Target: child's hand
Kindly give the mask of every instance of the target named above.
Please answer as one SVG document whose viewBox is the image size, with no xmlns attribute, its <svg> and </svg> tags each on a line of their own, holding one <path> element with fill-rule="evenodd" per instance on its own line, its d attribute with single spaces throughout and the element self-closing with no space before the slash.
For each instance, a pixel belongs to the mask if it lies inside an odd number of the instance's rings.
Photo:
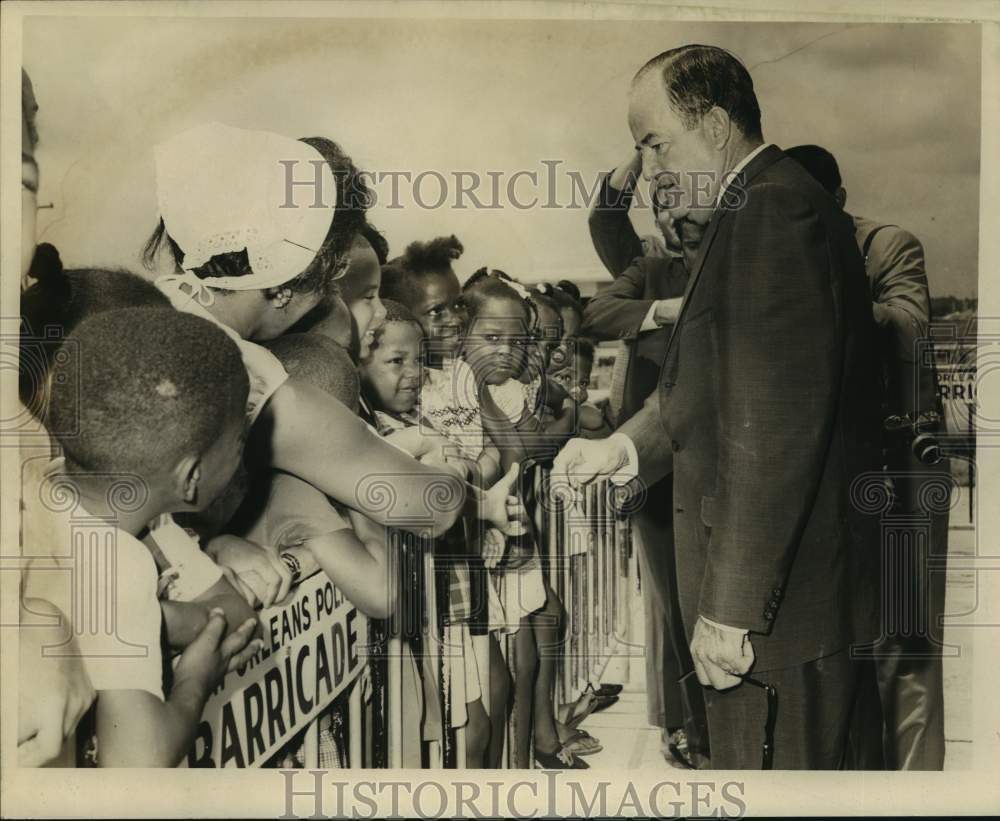
<svg viewBox="0 0 1000 821">
<path fill-rule="evenodd" d="M 266 608 L 287 595 L 292 583 L 292 574 L 276 552 L 248 540 L 229 535 L 217 537 L 210 542 L 205 549 L 220 567 L 229 568 L 241 582 L 237 588 L 246 595 L 249 590 L 253 597 L 247 599 L 251 606 Z"/>
<path fill-rule="evenodd" d="M 526 532 L 526 515 L 521 501 L 512 492 L 519 477 L 519 464 L 515 462 L 511 466 L 506 475 L 483 494 L 480 518 L 490 523 L 506 536 L 520 536 Z"/>
<path fill-rule="evenodd" d="M 210 689 L 229 671 L 243 667 L 263 646 L 262 639 L 249 640 L 259 622 L 253 617 L 223 639 L 226 629 L 226 620 L 222 609 L 215 608 L 210 612 L 208 621 L 197 637 L 187 647 L 181 655 L 175 670 L 175 682 L 194 678 Z"/>
<path fill-rule="evenodd" d="M 492 569 L 497 566 L 500 561 L 503 557 L 506 550 L 506 540 L 503 534 L 495 528 L 490 528 L 485 531 L 481 544 L 480 552 L 485 568 Z"/>
</svg>

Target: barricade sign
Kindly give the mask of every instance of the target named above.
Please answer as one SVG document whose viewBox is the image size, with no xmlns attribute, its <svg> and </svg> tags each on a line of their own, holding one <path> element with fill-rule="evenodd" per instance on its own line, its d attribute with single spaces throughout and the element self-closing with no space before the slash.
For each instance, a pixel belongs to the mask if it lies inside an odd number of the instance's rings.
<svg viewBox="0 0 1000 821">
<path fill-rule="evenodd" d="M 293 591 L 287 603 L 260 612 L 264 647 L 251 661 L 243 673 L 231 671 L 208 699 L 187 764 L 192 767 L 259 767 L 308 724 L 358 677 L 366 665 L 367 620 L 321 572 L 303 581 Z"/>
</svg>

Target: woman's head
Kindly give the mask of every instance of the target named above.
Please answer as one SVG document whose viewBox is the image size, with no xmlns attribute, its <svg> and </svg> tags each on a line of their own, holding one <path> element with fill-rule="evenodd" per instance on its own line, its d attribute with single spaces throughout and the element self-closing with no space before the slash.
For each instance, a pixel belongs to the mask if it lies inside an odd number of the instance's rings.
<svg viewBox="0 0 1000 821">
<path fill-rule="evenodd" d="M 411 412 L 415 406 L 421 384 L 423 331 L 413 314 L 403 305 L 392 300 L 385 300 L 386 319 L 375 335 L 368 356 L 362 360 L 360 370 L 364 394 L 374 409 L 395 414 Z"/>
<path fill-rule="evenodd" d="M 411 307 L 413 313 L 427 337 L 432 357 L 455 356 L 466 319 L 462 297 L 462 289 L 451 264 L 462 255 L 463 245 L 453 236 L 439 237 L 428 242 L 414 242 L 409 245 L 403 255 L 392 260 L 383 267 L 382 295 Z"/>
<path fill-rule="evenodd" d="M 461 355 L 476 375 L 477 383 L 496 385 L 521 375 L 528 363 L 528 351 L 535 345 L 532 330 L 537 319 L 534 308 L 526 296 L 527 292 L 503 272 L 483 268 L 473 274 L 463 289 L 463 297 L 468 318 L 466 331 L 461 344 Z"/>
<path fill-rule="evenodd" d="M 267 137 L 292 145 L 305 144 L 296 149 L 304 158 L 292 166 L 292 179 L 300 183 L 305 172 L 300 166 L 320 163 L 324 170 L 315 177 L 321 197 L 325 179 L 337 195 L 334 209 L 295 208 L 290 211 L 308 215 L 311 222 L 296 239 L 286 237 L 274 244 L 285 254 L 289 247 L 298 249 L 301 268 L 292 269 L 285 281 L 248 292 L 234 286 L 233 280 L 267 273 L 254 268 L 256 255 L 247 247 L 239 248 L 245 231 L 250 243 L 254 236 L 277 230 L 270 222 L 286 218 L 276 193 L 269 188 L 264 195 L 276 201 L 263 204 L 241 203 L 234 207 L 247 212 L 244 216 L 211 215 L 211 224 L 227 224 L 226 219 L 241 223 L 239 231 L 225 235 L 187 240 L 191 246 L 217 244 L 234 246 L 209 256 L 202 246 L 196 258 L 207 257 L 198 266 L 184 266 L 190 252 L 174 234 L 178 231 L 197 237 L 198 228 L 189 227 L 200 204 L 175 193 L 170 178 L 199 171 L 198 158 L 187 165 L 175 159 L 166 171 L 158 166 L 158 184 L 172 195 L 171 213 L 164 216 L 146 244 L 142 258 L 152 270 L 158 252 L 166 246 L 177 268 L 189 271 L 220 300 L 239 300 L 242 312 L 251 314 L 252 339 L 267 340 L 281 335 L 326 298 L 336 294 L 335 280 L 344 273 L 355 237 L 365 222 L 365 213 L 373 199 L 360 171 L 336 143 L 320 136 L 295 141 L 275 135 L 263 135 L 262 145 L 248 153 L 248 163 L 280 166 L 281 158 Z M 229 174 L 219 172 L 216 188 L 239 187 L 240 182 L 228 179 L 240 171 L 229 166 Z M 249 135 L 250 142 L 255 133 L 221 127 L 223 134 Z M 214 198 L 225 204 L 233 192 L 226 192 Z M 286 196 L 303 193 L 288 188 Z M 256 260 L 258 269 L 269 264 Z M 242 172 L 252 178 L 250 166 Z"/>
<path fill-rule="evenodd" d="M 375 250 L 364 236 L 357 234 L 351 249 L 348 269 L 340 283 L 341 294 L 354 322 L 359 343 L 359 358 L 363 359 L 368 355 L 375 331 L 380 327 L 385 317 L 385 308 L 380 300 L 379 290 L 381 279 L 381 270 Z"/>
</svg>

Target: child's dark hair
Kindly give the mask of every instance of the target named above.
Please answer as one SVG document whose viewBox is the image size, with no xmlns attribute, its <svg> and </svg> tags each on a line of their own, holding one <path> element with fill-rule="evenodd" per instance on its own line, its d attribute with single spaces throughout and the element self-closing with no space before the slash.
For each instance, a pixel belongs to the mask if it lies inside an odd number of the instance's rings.
<svg viewBox="0 0 1000 821">
<path fill-rule="evenodd" d="M 529 292 L 531 301 L 537 304 L 541 304 L 547 307 L 555 314 L 558 319 L 558 335 L 561 339 L 564 329 L 563 322 L 558 303 L 553 297 L 554 289 L 543 282 L 541 285 L 533 287 Z M 535 328 L 536 331 L 542 332 L 541 328 Z"/>
<path fill-rule="evenodd" d="M 53 364 L 47 425 L 71 463 L 87 471 L 134 473 L 142 477 L 170 468 L 180 456 L 205 454 L 220 437 L 226 424 L 244 415 L 248 391 L 248 376 L 238 348 L 226 333 L 210 321 L 167 307 L 133 307 L 105 311 L 84 319 L 67 338 Z"/>
<path fill-rule="evenodd" d="M 336 292 L 335 277 L 342 273 L 355 237 L 367 225 L 366 214 L 373 200 L 373 196 L 364 179 L 364 175 L 336 142 L 322 137 L 312 137 L 299 140 L 315 148 L 326 160 L 334 176 L 337 194 L 337 202 L 327 234 L 317 254 L 304 271 L 283 285 L 299 293 L 332 293 Z M 234 277 L 248 275 L 251 270 L 246 250 L 213 255 L 209 261 L 193 271 L 199 278 L 209 280 L 216 277 Z M 163 246 L 167 246 L 176 264 L 181 266 L 184 256 L 183 251 L 170 236 L 162 219 L 144 246 L 142 257 L 147 268 L 154 269 L 156 256 Z"/>
<path fill-rule="evenodd" d="M 386 311 L 385 322 L 411 322 L 419 326 L 418 320 L 409 308 L 397 301 L 392 299 L 383 299 L 382 303 Z"/>
<path fill-rule="evenodd" d="M 300 333 L 282 335 L 266 345 L 280 361 L 290 376 L 309 383 L 334 397 L 353 411 L 357 413 L 359 398 L 359 377 L 353 360 L 347 350 L 330 338 L 319 334 Z"/>
<path fill-rule="evenodd" d="M 411 323 L 423 339 L 423 329 L 413 313 L 403 304 L 391 299 L 383 299 L 382 303 L 386 312 L 385 318 L 382 326 L 375 331 L 374 339 L 370 347 L 371 352 L 376 350 L 381 343 L 382 334 L 388 324 L 394 322 Z"/>
<path fill-rule="evenodd" d="M 592 363 L 595 355 L 595 347 L 592 341 L 585 337 L 576 337 L 574 341 L 575 345 L 576 355 L 581 356 L 590 360 Z"/>
<path fill-rule="evenodd" d="M 373 249 L 377 257 L 380 267 L 386 265 L 388 259 L 389 249 L 389 245 L 383 234 L 370 222 L 366 220 L 359 230 L 359 234 L 367 240 Z"/>
<path fill-rule="evenodd" d="M 422 277 L 429 274 L 453 273 L 452 263 L 461 257 L 464 247 L 455 235 L 438 237 L 427 242 L 416 241 L 409 244 L 403 255 L 396 257 L 383 266 L 380 293 L 382 297 L 406 303 L 419 298 L 419 282 Z"/>
<path fill-rule="evenodd" d="M 21 294 L 21 355 L 19 361 L 19 390 L 22 402 L 35 415 L 41 415 L 45 380 L 53 359 L 63 339 L 85 318 L 105 311 L 134 306 L 170 306 L 168 299 L 151 283 L 125 270 L 87 269 L 63 270 L 56 249 L 43 243 L 37 250 L 30 270 L 35 282 Z"/>
<path fill-rule="evenodd" d="M 521 286 L 511 277 L 501 270 L 482 267 L 473 273 L 463 286 L 462 291 L 469 322 L 474 320 L 485 303 L 490 299 L 504 299 L 517 301 L 524 306 L 529 329 L 533 329 L 537 323 L 537 312 L 533 303 L 521 295 L 518 290 Z M 512 287 L 512 283 L 518 287 Z"/>
<path fill-rule="evenodd" d="M 564 279 L 557 282 L 555 287 L 563 291 L 577 302 L 582 304 L 582 295 L 577 285 L 571 281 L 566 279 Z"/>
<path fill-rule="evenodd" d="M 583 306 L 578 296 L 579 291 L 574 284 L 564 280 L 553 286 L 546 283 L 541 283 L 536 286 L 536 290 L 546 296 L 553 302 L 560 313 L 566 309 L 574 310 L 582 320 L 583 312 Z M 566 285 L 572 286 L 572 290 L 568 290 Z"/>
</svg>

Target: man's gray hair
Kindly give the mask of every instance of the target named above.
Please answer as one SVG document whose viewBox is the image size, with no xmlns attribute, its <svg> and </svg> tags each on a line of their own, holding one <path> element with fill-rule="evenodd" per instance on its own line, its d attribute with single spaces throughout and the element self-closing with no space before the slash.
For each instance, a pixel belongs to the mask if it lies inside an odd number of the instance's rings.
<svg viewBox="0 0 1000 821">
<path fill-rule="evenodd" d="M 690 44 L 666 51 L 649 60 L 636 74 L 633 83 L 653 71 L 659 72 L 672 109 L 677 113 L 687 129 L 693 128 L 708 111 L 717 106 L 725 112 L 747 138 L 762 139 L 760 109 L 749 72 L 739 59 L 724 49 L 713 46 Z"/>
</svg>

